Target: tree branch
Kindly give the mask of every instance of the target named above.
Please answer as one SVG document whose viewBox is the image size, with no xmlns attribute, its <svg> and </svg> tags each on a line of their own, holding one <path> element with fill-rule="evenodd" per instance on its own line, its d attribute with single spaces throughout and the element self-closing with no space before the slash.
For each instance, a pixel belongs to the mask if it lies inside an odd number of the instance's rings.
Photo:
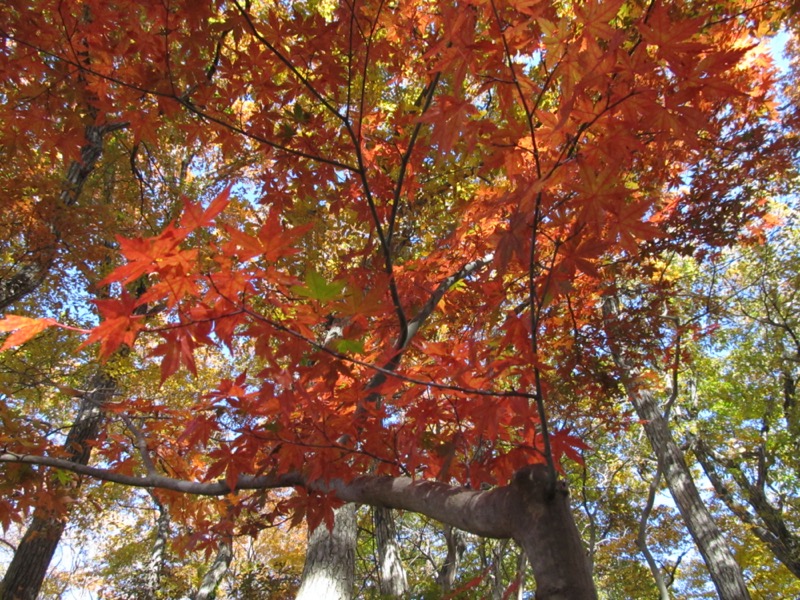
<svg viewBox="0 0 800 600">
<path fill-rule="evenodd" d="M 308 481 L 301 473 L 288 473 L 283 475 L 239 476 L 233 489 L 223 480 L 204 482 L 191 481 L 155 474 L 139 476 L 122 474 L 109 469 L 84 465 L 53 457 L 3 452 L 0 456 L 0 463 L 18 463 L 50 467 L 92 477 L 98 480 L 133 487 L 167 490 L 204 496 L 221 496 L 241 491 L 301 487 L 311 492 L 334 493 L 342 501 L 418 512 L 442 522 L 484 537 L 507 538 L 512 536 L 515 526 L 512 513 L 500 507 L 509 502 L 511 485 L 487 491 L 475 491 L 438 482 L 415 480 L 408 477 L 361 476 L 348 483 L 341 480 L 321 481 Z"/>
</svg>

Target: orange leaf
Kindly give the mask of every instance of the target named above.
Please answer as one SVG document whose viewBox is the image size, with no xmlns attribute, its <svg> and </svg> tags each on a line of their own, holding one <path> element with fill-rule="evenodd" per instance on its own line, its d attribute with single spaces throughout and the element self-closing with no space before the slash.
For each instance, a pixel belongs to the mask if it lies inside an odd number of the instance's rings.
<svg viewBox="0 0 800 600">
<path fill-rule="evenodd" d="M 212 201 L 207 209 L 203 210 L 201 204 L 192 204 L 188 200 L 184 199 L 184 212 L 181 221 L 181 226 L 192 231 L 201 227 L 207 227 L 213 224 L 213 220 L 226 208 L 230 201 L 229 196 L 230 196 L 231 186 L 229 185 Z"/>
<path fill-rule="evenodd" d="M 0 332 L 13 332 L 6 339 L 3 345 L 0 349 L 1 352 L 23 344 L 48 327 L 59 325 L 54 319 L 48 318 L 39 319 L 13 315 L 8 315 L 0 321 Z"/>
</svg>

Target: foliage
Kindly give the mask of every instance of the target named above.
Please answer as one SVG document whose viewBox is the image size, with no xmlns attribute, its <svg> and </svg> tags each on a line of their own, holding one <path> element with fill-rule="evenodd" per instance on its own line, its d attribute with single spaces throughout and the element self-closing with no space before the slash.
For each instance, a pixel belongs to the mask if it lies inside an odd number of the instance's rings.
<svg viewBox="0 0 800 600">
<path fill-rule="evenodd" d="M 515 471 L 534 462 L 573 472 L 583 454 L 633 427 L 608 350 L 601 305 L 610 293 L 625 299 L 627 356 L 659 387 L 681 354 L 673 321 L 681 289 L 671 261 L 708 265 L 723 247 L 763 237 L 768 199 L 784 189 L 796 144 L 794 115 L 775 106 L 775 70 L 764 44 L 789 12 L 781 3 L 604 1 L 324 2 L 198 1 L 88 2 L 7 2 L 0 10 L 1 176 L 9 190 L 0 219 L 9 234 L 0 243 L 3 276 L 22 264 L 75 280 L 80 295 L 63 297 L 51 282 L 0 321 L 5 333 L 0 410 L 4 482 L 0 521 L 6 526 L 49 500 L 46 470 L 15 464 L 25 457 L 61 458 L 59 429 L 80 396 L 80 374 L 93 348 L 119 381 L 122 396 L 108 407 L 108 428 L 97 443 L 98 467 L 144 485 L 158 480 L 175 521 L 194 530 L 189 549 L 213 544 L 214 526 L 248 534 L 248 520 L 328 522 L 337 498 L 319 488 L 276 497 L 243 490 L 253 477 L 319 482 L 350 481 L 360 475 L 408 475 L 478 488 L 507 484 Z M 84 165 L 93 127 L 107 135 L 101 176 L 86 180 L 80 202 L 57 173 Z M 634 523 L 641 487 L 631 493 L 595 492 L 609 531 Z M 615 594 L 630 593 L 643 571 L 629 538 L 617 546 Z M 177 493 L 184 482 L 223 483 L 230 495 L 203 501 Z M 721 400 L 707 410 L 723 415 L 732 400 Z M 620 468 L 632 474 L 641 464 L 629 458 Z M 663 549 L 675 539 L 672 531 L 656 540 Z"/>
</svg>

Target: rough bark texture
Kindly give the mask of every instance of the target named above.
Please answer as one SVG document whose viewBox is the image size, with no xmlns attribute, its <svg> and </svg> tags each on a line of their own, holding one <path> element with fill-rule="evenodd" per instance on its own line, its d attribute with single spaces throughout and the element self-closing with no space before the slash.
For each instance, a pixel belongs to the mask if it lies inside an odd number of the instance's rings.
<svg viewBox="0 0 800 600">
<path fill-rule="evenodd" d="M 211 568 L 207 571 L 193 600 L 212 600 L 215 596 L 216 591 L 229 567 L 233 557 L 232 547 L 232 543 L 230 539 L 226 539 L 221 542 L 216 556 Z"/>
<path fill-rule="evenodd" d="M 0 586 L 0 599 L 5 600 L 33 600 L 37 597 L 55 551 L 66 526 L 65 516 L 40 510 L 35 512 L 32 521 L 14 555 Z M 115 388 L 114 380 L 102 372 L 92 378 L 90 389 L 81 404 L 78 415 L 70 430 L 65 443 L 69 462 L 84 465 L 88 463 L 91 452 L 90 442 L 97 437 L 103 416 L 100 406 L 109 399 Z"/>
<path fill-rule="evenodd" d="M 142 591 L 142 600 L 155 600 L 159 591 L 166 553 L 166 548 L 169 531 L 169 513 L 167 508 L 153 495 L 152 497 L 157 508 L 158 514 L 155 531 L 155 537 L 148 562 L 146 567 L 144 588 Z"/>
<path fill-rule="evenodd" d="M 625 360 L 618 340 L 617 303 L 613 298 L 607 298 L 604 305 L 610 349 L 621 375 L 626 392 L 644 426 L 645 432 L 656 456 L 659 466 L 681 515 L 706 565 L 721 600 L 749 600 L 750 596 L 745 584 L 741 569 L 735 560 L 724 537 L 711 516 L 696 487 L 682 452 L 673 439 L 669 426 L 660 409 L 656 398 L 645 386 L 635 370 Z"/>
<path fill-rule="evenodd" d="M 373 512 L 376 543 L 378 558 L 379 588 L 382 597 L 395 598 L 403 598 L 408 592 L 407 575 L 400 556 L 393 511 L 383 507 L 376 507 Z"/>
<path fill-rule="evenodd" d="M 329 532 L 324 523 L 320 524 L 309 536 L 307 553 L 300 588 L 297 595 L 297 600 L 350 600 L 353 596 L 355 573 L 356 523 L 356 504 L 347 504 L 335 510 L 333 531 Z"/>
<path fill-rule="evenodd" d="M 695 485 L 683 455 L 672 437 L 667 424 L 660 413 L 656 400 L 650 392 L 643 390 L 637 390 L 630 393 L 638 415 L 644 422 L 645 430 L 659 462 L 672 496 L 705 562 L 721 600 L 745 600 L 750 598 L 740 567 L 736 562 L 724 537 L 711 516 Z"/>
</svg>

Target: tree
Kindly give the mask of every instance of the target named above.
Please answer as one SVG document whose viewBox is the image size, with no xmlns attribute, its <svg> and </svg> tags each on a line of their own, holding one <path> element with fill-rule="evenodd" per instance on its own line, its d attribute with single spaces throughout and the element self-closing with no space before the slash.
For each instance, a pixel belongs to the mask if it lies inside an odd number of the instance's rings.
<svg viewBox="0 0 800 600">
<path fill-rule="evenodd" d="M 375 507 L 373 511 L 375 544 L 377 556 L 379 586 L 381 595 L 390 598 L 401 598 L 408 594 L 408 586 L 406 570 L 400 557 L 400 549 L 398 544 L 394 513 L 382 507 Z"/>
<path fill-rule="evenodd" d="M 788 7 L 742 3 L 585 2 L 572 4 L 511 2 L 204 2 L 14 2 L 0 9 L 3 68 L 14 75 L 3 139 L 34 139 L 8 158 L 18 172 L 36 172 L 39 155 L 81 161 L 78 129 L 127 122 L 133 149 L 179 128 L 201 155 L 196 170 L 229 173 L 229 189 L 185 200 L 182 213 L 149 234 L 118 238 L 120 265 L 98 283 L 109 297 L 95 302 L 99 323 L 83 333 L 104 360 L 125 344 L 141 366 L 157 363 L 164 381 L 218 359 L 231 373 L 193 398 L 130 398 L 114 406 L 117 434 L 98 441 L 103 466 L 71 464 L 43 428 L 30 439 L 6 435 L 0 460 L 8 471 L 48 466 L 116 483 L 166 490 L 176 513 L 199 514 L 201 503 L 181 495 L 230 496 L 236 513 L 263 509 L 265 489 L 294 488 L 272 514 L 332 527 L 334 512 L 343 501 L 416 511 L 478 535 L 516 539 L 530 560 L 539 598 L 594 598 L 591 574 L 558 471 L 587 446 L 569 427 L 578 417 L 613 418 L 603 407 L 608 398 L 639 397 L 631 385 L 671 352 L 658 344 L 666 329 L 662 310 L 674 293 L 658 261 L 670 253 L 698 258 L 739 239 L 746 225 L 757 229 L 777 173 L 789 163 L 793 138 L 780 127 L 770 93 L 773 83 L 770 61 L 758 41 L 773 32 Z M 34 310 L 0 320 L 6 349 L 22 344 L 56 321 Z M 748 596 L 724 548 L 705 556 L 711 572 L 739 579 L 733 592 L 714 579 L 723 598 Z M 631 294 L 625 330 L 607 334 L 602 299 Z M 20 513 L 14 498 L 0 505 L 4 522 Z M 27 503 L 43 468 L 19 486 Z M 260 161 L 245 171 L 233 167 L 257 151 Z M 91 110 L 75 112 L 76 92 Z M 333 327 L 341 332 L 329 345 L 325 339 Z M 46 106 L 56 117 L 38 123 Z"/>
<path fill-rule="evenodd" d="M 714 317 L 720 325 L 721 332 L 708 347 L 694 350 L 700 355 L 690 372 L 695 388 L 691 409 L 695 426 L 689 438 L 693 452 L 723 503 L 796 578 L 800 579 L 800 541 L 793 509 L 799 500 L 797 493 L 798 464 L 796 459 L 798 424 L 795 390 L 799 352 L 797 291 L 798 269 L 796 209 L 781 205 L 775 212 L 783 221 L 782 227 L 758 245 L 726 253 L 715 271 L 717 292 L 706 296 L 711 302 Z M 709 409 L 719 416 L 713 421 L 698 413 Z M 708 279 L 697 276 L 705 289 L 710 288 Z M 732 429 L 739 433 L 734 440 L 724 433 Z"/>
</svg>

